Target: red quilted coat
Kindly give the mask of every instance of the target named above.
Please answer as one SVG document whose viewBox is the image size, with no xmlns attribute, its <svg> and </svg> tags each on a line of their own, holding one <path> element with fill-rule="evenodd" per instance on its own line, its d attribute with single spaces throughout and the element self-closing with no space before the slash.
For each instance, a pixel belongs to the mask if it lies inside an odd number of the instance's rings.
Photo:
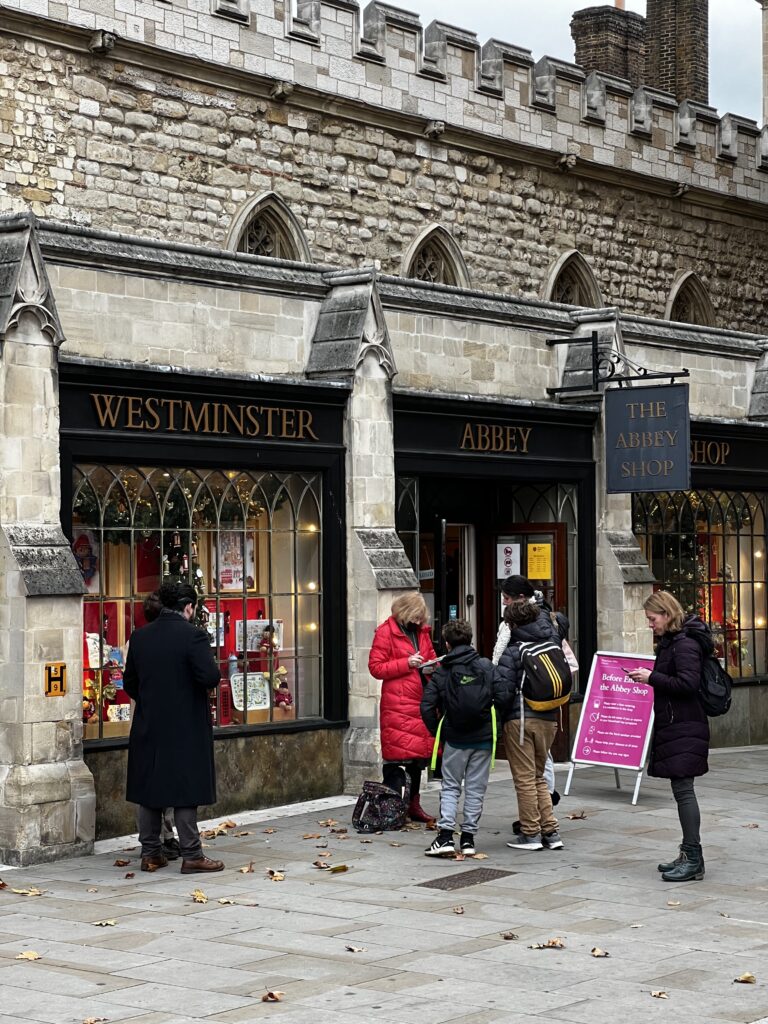
<svg viewBox="0 0 768 1024">
<path fill-rule="evenodd" d="M 369 658 L 369 670 L 372 676 L 382 681 L 380 704 L 380 723 L 383 761 L 395 761 L 427 758 L 431 756 L 434 740 L 422 722 L 420 708 L 423 692 L 422 680 L 418 670 L 408 667 L 408 658 L 416 652 L 410 638 L 405 634 L 392 616 L 376 630 Z M 431 639 L 429 626 L 421 626 L 418 636 L 418 651 L 426 661 L 436 657 Z"/>
</svg>

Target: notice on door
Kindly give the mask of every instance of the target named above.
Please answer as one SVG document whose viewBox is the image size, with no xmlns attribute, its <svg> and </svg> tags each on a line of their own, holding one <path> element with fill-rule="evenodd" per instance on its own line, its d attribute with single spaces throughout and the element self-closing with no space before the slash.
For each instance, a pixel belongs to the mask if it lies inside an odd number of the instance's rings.
<svg viewBox="0 0 768 1024">
<path fill-rule="evenodd" d="M 552 543 L 527 543 L 527 576 L 528 580 L 547 581 L 552 579 Z"/>
<path fill-rule="evenodd" d="M 597 652 L 594 657 L 572 753 L 572 761 L 640 771 L 644 765 L 653 719 L 653 689 L 650 685 L 636 683 L 627 676 L 628 672 L 639 667 L 653 668 L 654 656 L 645 655 Z"/>
<path fill-rule="evenodd" d="M 496 547 L 497 551 L 497 579 L 502 580 L 514 575 L 520 575 L 521 544 L 512 543 L 497 543 Z"/>
</svg>

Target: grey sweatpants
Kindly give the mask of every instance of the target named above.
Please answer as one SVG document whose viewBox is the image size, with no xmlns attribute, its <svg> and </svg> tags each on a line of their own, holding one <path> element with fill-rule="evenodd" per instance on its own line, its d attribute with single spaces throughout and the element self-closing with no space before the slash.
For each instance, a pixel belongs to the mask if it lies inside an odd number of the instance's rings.
<svg viewBox="0 0 768 1024">
<path fill-rule="evenodd" d="M 442 785 L 440 801 L 440 817 L 438 823 L 438 829 L 456 830 L 458 807 L 463 781 L 464 791 L 463 821 L 460 830 L 474 835 L 477 831 L 488 782 L 491 764 L 491 749 L 462 749 L 453 747 L 447 742 L 444 746 L 442 765 Z"/>
</svg>

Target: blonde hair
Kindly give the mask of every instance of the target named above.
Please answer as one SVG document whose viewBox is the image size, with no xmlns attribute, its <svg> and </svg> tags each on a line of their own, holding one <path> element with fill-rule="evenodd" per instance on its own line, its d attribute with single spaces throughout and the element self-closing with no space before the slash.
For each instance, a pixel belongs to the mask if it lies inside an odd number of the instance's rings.
<svg viewBox="0 0 768 1024">
<path fill-rule="evenodd" d="M 666 614 L 669 618 L 667 631 L 674 633 L 682 631 L 684 615 L 684 610 L 676 598 L 670 593 L 666 591 L 657 591 L 647 598 L 643 606 L 645 611 L 657 614 Z"/>
<path fill-rule="evenodd" d="M 391 614 L 399 624 L 404 625 L 410 623 L 426 624 L 429 618 L 429 613 L 423 597 L 419 592 L 412 592 L 402 595 L 394 600 L 391 607 Z"/>
</svg>

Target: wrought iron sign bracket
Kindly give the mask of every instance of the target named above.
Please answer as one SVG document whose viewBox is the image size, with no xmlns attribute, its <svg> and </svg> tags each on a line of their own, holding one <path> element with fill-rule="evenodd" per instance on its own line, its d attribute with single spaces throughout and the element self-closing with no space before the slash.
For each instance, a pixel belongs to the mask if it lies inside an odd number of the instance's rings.
<svg viewBox="0 0 768 1024">
<path fill-rule="evenodd" d="M 574 339 L 578 342 L 591 340 L 591 363 L 592 391 L 597 393 L 601 384 L 616 384 L 621 388 L 634 381 L 665 380 L 674 385 L 676 379 L 686 378 L 690 376 L 689 370 L 685 368 L 672 372 L 661 372 L 651 371 L 635 363 L 626 356 L 613 351 L 606 353 L 600 353 L 597 331 L 592 331 L 589 339 Z M 553 396 L 569 393 L 584 392 L 588 388 L 583 384 L 554 388 L 547 388 L 548 395 Z M 574 343 L 572 338 L 546 339 L 547 346 L 553 346 Z M 620 368 L 628 368 L 632 373 L 616 373 Z"/>
</svg>

